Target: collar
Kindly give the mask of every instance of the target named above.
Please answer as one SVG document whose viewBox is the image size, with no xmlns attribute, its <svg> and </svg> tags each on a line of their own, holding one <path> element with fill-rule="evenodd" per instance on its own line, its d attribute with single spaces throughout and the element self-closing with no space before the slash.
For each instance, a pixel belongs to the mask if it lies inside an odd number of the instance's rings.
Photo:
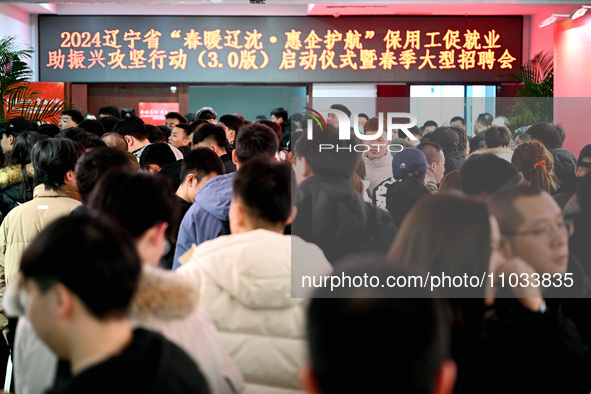
<svg viewBox="0 0 591 394">
<path fill-rule="evenodd" d="M 46 189 L 44 184 L 40 184 L 34 188 L 33 194 L 33 198 L 50 197 L 48 198 L 57 197 L 64 197 L 73 199 L 79 201 L 81 201 L 78 191 L 67 186 L 63 185 L 59 188 L 55 190 L 50 190 Z"/>
</svg>

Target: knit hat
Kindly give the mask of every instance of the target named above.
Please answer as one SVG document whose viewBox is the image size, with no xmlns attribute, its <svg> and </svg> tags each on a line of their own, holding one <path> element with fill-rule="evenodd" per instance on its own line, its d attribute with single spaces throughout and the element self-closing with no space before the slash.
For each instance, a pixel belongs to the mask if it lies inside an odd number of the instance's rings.
<svg viewBox="0 0 591 394">
<path fill-rule="evenodd" d="M 591 167 L 591 163 L 587 162 L 583 162 L 582 159 L 587 158 L 591 158 L 591 144 L 587 144 L 587 145 L 583 147 L 578 157 L 577 164 L 577 166 L 582 167 Z"/>
<path fill-rule="evenodd" d="M 418 178 L 426 173 L 428 166 L 427 160 L 423 152 L 416 148 L 412 147 L 408 147 L 399 152 L 393 157 L 392 164 L 393 175 L 395 179 L 410 178 Z"/>
<path fill-rule="evenodd" d="M 33 127 L 30 121 L 29 121 L 23 117 L 15 117 L 9 121 L 6 127 L 6 133 L 13 135 L 17 135 L 23 132 L 28 131 L 33 131 Z"/>
<path fill-rule="evenodd" d="M 465 161 L 460 170 L 462 190 L 467 194 L 476 195 L 483 193 L 493 194 L 501 188 L 508 185 L 520 183 L 523 179 L 523 175 L 517 168 L 507 161 L 491 153 L 472 155 Z"/>
</svg>

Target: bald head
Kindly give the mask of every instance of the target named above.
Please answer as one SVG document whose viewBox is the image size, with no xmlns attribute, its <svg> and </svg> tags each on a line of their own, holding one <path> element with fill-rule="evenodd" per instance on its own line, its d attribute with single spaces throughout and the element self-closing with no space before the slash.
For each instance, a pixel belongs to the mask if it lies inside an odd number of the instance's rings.
<svg viewBox="0 0 591 394">
<path fill-rule="evenodd" d="M 115 133 L 105 133 L 101 138 L 105 143 L 107 146 L 113 148 L 125 151 L 129 150 L 128 149 L 128 145 L 125 139 L 122 135 Z"/>
</svg>

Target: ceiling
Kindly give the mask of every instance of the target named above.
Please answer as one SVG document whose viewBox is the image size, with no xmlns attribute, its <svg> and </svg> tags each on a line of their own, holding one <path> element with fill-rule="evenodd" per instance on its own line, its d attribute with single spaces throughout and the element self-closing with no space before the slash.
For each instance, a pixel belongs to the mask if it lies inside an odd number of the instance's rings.
<svg viewBox="0 0 591 394">
<path fill-rule="evenodd" d="M 120 0 L 98 1 L 86 0 L 45 2 L 38 0 L 22 0 L 14 2 L 1 2 L 13 5 L 32 14 L 123 14 L 128 13 L 136 15 L 281 15 L 326 15 L 333 16 L 358 15 L 532 15 L 540 13 L 551 13 L 556 7 L 570 5 L 575 9 L 583 2 L 577 1 L 544 0 L 540 1 L 520 0 L 491 0 L 479 2 L 472 0 L 448 1 L 426 0 L 414 0 L 398 1 L 374 0 L 369 3 L 364 3 L 359 0 L 327 0 L 315 2 L 299 0 L 149 0 L 145 1 L 135 0 Z M 253 3 L 264 2 L 264 4 L 249 4 Z"/>
</svg>

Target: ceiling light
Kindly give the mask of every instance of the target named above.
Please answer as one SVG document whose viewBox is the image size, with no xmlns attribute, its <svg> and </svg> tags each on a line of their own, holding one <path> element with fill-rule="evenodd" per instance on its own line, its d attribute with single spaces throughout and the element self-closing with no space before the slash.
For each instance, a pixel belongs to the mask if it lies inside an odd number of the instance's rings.
<svg viewBox="0 0 591 394">
<path fill-rule="evenodd" d="M 570 20 L 574 20 L 581 17 L 585 15 L 588 9 L 591 8 L 591 6 L 589 6 L 583 5 L 582 7 L 574 11 L 569 17 Z"/>
<path fill-rule="evenodd" d="M 559 17 L 569 17 L 569 15 L 565 14 L 552 14 L 551 16 L 547 18 L 539 24 L 539 28 L 544 27 L 556 22 Z"/>
</svg>

